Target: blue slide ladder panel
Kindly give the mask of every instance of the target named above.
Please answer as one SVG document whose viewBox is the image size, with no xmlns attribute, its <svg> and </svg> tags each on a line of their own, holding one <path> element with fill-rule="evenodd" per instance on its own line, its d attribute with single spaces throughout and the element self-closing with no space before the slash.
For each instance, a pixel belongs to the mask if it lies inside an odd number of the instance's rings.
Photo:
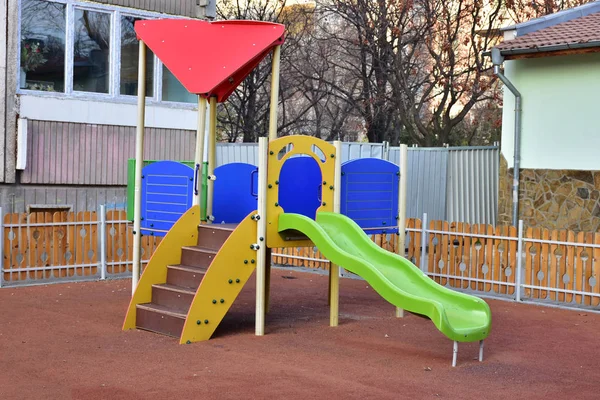
<svg viewBox="0 0 600 400">
<path fill-rule="evenodd" d="M 159 161 L 144 167 L 142 171 L 141 204 L 141 231 L 143 235 L 164 236 L 173 225 L 192 205 L 194 178 L 194 169 L 181 163 L 172 161 Z"/>
<path fill-rule="evenodd" d="M 341 214 L 345 215 L 353 220 L 369 234 L 392 233 L 397 233 L 398 217 L 399 173 L 399 167 L 391 162 L 375 158 L 365 158 L 348 161 L 342 164 L 341 171 Z"/>
<path fill-rule="evenodd" d="M 213 223 L 217 224 L 224 223 L 239 223 L 252 211 L 257 209 L 258 187 L 258 170 L 256 166 L 244 163 L 229 163 L 216 168 L 214 172 L 216 179 L 214 183 L 213 206 L 213 213 L 214 219 Z"/>
</svg>

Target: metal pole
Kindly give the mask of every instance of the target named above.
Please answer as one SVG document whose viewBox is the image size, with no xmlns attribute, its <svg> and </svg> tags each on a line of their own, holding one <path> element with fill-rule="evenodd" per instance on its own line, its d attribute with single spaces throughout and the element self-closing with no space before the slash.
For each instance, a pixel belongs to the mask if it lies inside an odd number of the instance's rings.
<svg viewBox="0 0 600 400">
<path fill-rule="evenodd" d="M 207 100 L 199 95 L 198 97 L 198 121 L 196 137 L 196 144 L 194 164 L 198 175 L 195 178 L 195 183 L 193 199 L 193 205 L 200 205 L 202 196 L 202 184 L 203 180 L 202 175 L 204 154 L 205 136 L 206 120 Z"/>
<path fill-rule="evenodd" d="M 106 209 L 105 205 L 100 205 L 100 222 L 99 220 L 100 227 L 99 232 L 100 238 L 99 242 L 100 248 L 100 263 L 101 279 L 104 280 L 106 279 L 107 270 L 106 237 Z"/>
<path fill-rule="evenodd" d="M 338 265 L 332 263 L 330 264 L 329 277 L 330 323 L 332 327 L 338 326 L 339 310 L 339 279 L 340 271 Z M 334 141 L 335 153 L 334 182 L 334 190 L 333 213 L 340 213 L 341 205 L 341 153 L 342 145 L 341 141 Z"/>
<path fill-rule="evenodd" d="M 0 207 L 0 289 L 3 285 L 4 279 L 4 244 L 3 246 L 4 240 L 3 238 L 4 234 L 4 224 L 3 219 L 4 216 L 2 211 L 2 207 Z"/>
<path fill-rule="evenodd" d="M 132 285 L 132 295 L 134 294 L 139 280 L 140 270 L 141 228 L 141 192 L 142 172 L 144 157 L 143 153 L 144 143 L 145 105 L 145 95 L 146 89 L 145 85 L 146 79 L 146 66 L 145 62 L 146 54 L 146 47 L 143 41 L 139 40 L 139 47 L 138 70 L 138 106 L 136 136 L 136 153 L 134 199 L 134 216 L 133 239 Z"/>
<path fill-rule="evenodd" d="M 281 46 L 279 45 L 274 48 L 272 62 L 270 102 L 269 131 L 269 140 L 273 140 L 277 138 L 277 113 L 278 105 L 279 83 L 280 57 Z"/>
<path fill-rule="evenodd" d="M 427 244 L 427 213 L 423 213 L 422 226 L 421 248 L 421 250 L 420 266 L 421 271 L 426 272 L 425 259 L 425 255 Z"/>
<path fill-rule="evenodd" d="M 456 366 L 458 350 L 458 343 L 459 342 L 455 341 L 453 343 L 453 354 L 452 363 L 452 367 L 454 367 Z"/>
<path fill-rule="evenodd" d="M 207 220 L 210 224 L 214 219 L 213 212 L 214 182 L 216 178 L 214 174 L 216 155 L 216 134 L 217 112 L 217 101 L 216 97 L 210 97 L 209 124 L 208 153 L 208 165 L 207 174 L 208 178 L 207 183 L 207 199 L 206 210 Z"/>
<path fill-rule="evenodd" d="M 260 137 L 258 147 L 259 147 L 258 178 L 258 214 L 259 218 L 257 224 L 257 240 L 256 242 L 259 246 L 257 257 L 256 282 L 255 336 L 264 336 L 266 302 L 265 297 L 266 277 L 266 262 L 271 260 L 266 260 L 266 207 L 267 185 L 267 165 L 268 139 L 265 137 Z"/>
<path fill-rule="evenodd" d="M 523 224 L 523 220 L 518 220 L 518 240 L 517 257 L 517 261 L 515 283 L 515 291 L 516 301 L 521 301 L 522 269 L 522 256 L 523 234 L 524 227 Z"/>
<path fill-rule="evenodd" d="M 407 157 L 407 145 L 401 143 L 400 148 L 399 172 L 400 172 L 399 186 L 398 207 L 398 247 L 397 252 L 401 257 L 405 257 L 406 235 L 406 209 L 407 187 L 408 166 Z M 404 310 L 397 307 L 396 310 L 396 317 L 400 318 L 404 317 Z"/>
</svg>

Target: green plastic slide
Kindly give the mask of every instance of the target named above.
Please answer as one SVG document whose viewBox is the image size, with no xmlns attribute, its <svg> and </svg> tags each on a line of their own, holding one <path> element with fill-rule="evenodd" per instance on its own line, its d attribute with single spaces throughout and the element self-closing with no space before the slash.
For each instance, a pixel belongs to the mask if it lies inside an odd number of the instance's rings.
<svg viewBox="0 0 600 400">
<path fill-rule="evenodd" d="M 488 336 L 491 326 L 491 312 L 487 303 L 480 298 L 448 289 L 433 281 L 408 260 L 396 254 L 386 251 L 375 244 L 354 221 L 341 214 L 325 212 L 317 213 L 316 221 L 302 215 L 289 213 L 281 214 L 279 220 L 279 232 L 296 231 L 308 236 L 324 255 L 332 262 L 364 278 L 382 297 L 395 306 L 429 318 L 441 332 L 453 341 L 468 342 L 483 340 Z"/>
</svg>

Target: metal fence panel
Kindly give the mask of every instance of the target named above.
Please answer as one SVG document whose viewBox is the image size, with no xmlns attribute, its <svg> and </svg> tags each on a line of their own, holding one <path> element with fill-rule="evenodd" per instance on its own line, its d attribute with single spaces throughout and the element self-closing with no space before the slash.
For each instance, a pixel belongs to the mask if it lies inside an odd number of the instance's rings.
<svg viewBox="0 0 600 400">
<path fill-rule="evenodd" d="M 498 147 L 482 147 L 478 148 L 450 148 L 448 152 L 448 169 L 446 215 L 446 220 L 472 223 L 495 225 L 497 217 L 498 195 L 499 151 Z"/>
<path fill-rule="evenodd" d="M 407 218 L 417 218 L 427 212 L 431 219 L 441 220 L 445 219 L 446 205 L 447 165 L 448 151 L 444 148 L 408 148 Z"/>
<path fill-rule="evenodd" d="M 383 158 L 385 145 L 376 143 L 342 143 L 342 162 L 362 158 Z"/>
<path fill-rule="evenodd" d="M 242 163 L 246 163 L 254 165 L 258 165 L 258 143 L 217 143 L 216 148 L 216 167 L 226 164 L 238 162 Z"/>
</svg>

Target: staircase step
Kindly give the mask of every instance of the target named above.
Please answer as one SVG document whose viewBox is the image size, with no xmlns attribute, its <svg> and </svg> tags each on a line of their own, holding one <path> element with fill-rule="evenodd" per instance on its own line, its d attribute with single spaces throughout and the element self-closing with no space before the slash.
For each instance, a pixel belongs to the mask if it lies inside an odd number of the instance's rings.
<svg viewBox="0 0 600 400">
<path fill-rule="evenodd" d="M 223 244 L 236 227 L 236 224 L 204 224 L 198 226 L 198 246 L 203 247 L 208 249 L 219 250 Z"/>
<path fill-rule="evenodd" d="M 167 284 L 179 286 L 196 290 L 199 286 L 206 272 L 207 268 L 201 268 L 185 265 L 171 265 L 167 267 Z"/>
<path fill-rule="evenodd" d="M 195 290 L 174 285 L 168 284 L 156 284 L 152 286 L 152 302 L 155 304 L 164 306 L 169 308 L 187 312 L 195 294 Z"/>
<path fill-rule="evenodd" d="M 215 257 L 218 250 L 216 250 L 198 246 L 192 246 L 188 247 L 181 247 L 181 264 L 195 267 L 204 268 L 208 268 Z"/>
<path fill-rule="evenodd" d="M 145 304 L 138 304 L 136 307 L 136 324 L 137 328 L 178 338 L 180 337 L 186 318 L 186 314 L 181 311 L 152 303 L 147 303 Z"/>
</svg>

